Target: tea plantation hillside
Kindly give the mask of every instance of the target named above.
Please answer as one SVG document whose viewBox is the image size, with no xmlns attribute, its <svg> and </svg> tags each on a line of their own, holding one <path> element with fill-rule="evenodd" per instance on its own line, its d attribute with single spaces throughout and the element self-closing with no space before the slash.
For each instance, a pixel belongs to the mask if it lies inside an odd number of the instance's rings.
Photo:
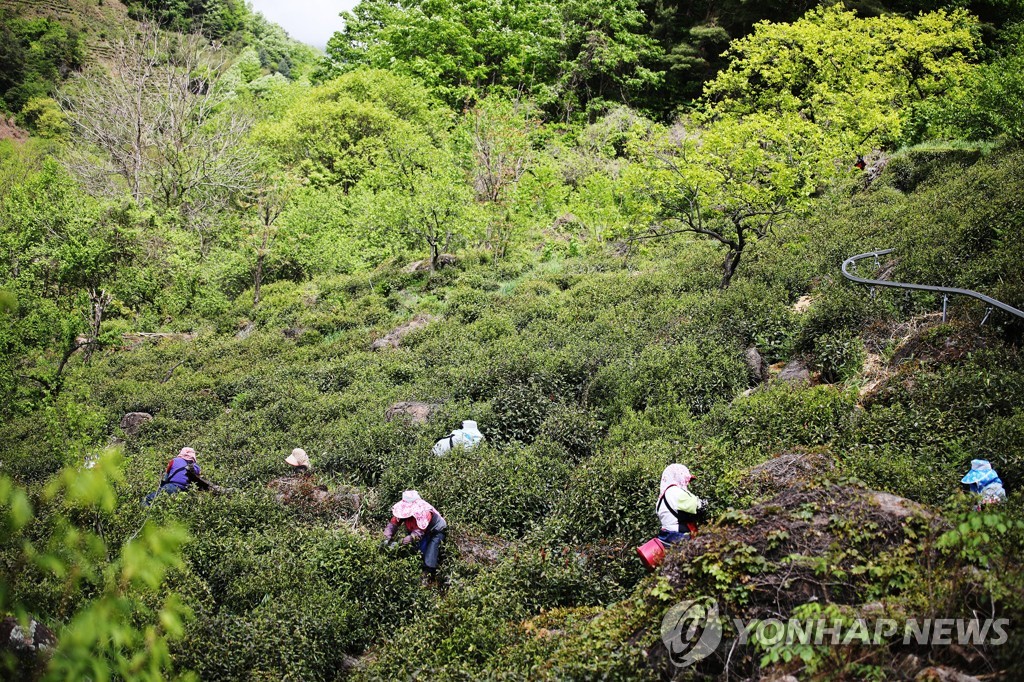
<svg viewBox="0 0 1024 682">
<path fill-rule="evenodd" d="M 1024 675 L 1024 365 L 1022 320 L 972 299 L 930 293 L 868 288 L 843 278 L 839 264 L 856 253 L 894 249 L 857 267 L 862 277 L 973 289 L 1024 309 L 1024 126 L 1021 30 L 1004 4 L 805 8 L 807 13 L 748 16 L 725 2 L 682 38 L 665 28 L 673 12 L 631 2 L 544 2 L 499 13 L 452 0 L 433 8 L 365 0 L 320 59 L 238 3 L 128 3 L 111 55 L 33 71 L 62 39 L 24 10 L 13 30 L 21 66 L 0 81 L 17 139 L 0 140 L 0 667 L 11 679 L 388 680 L 1014 680 Z M 648 572 L 635 551 L 659 532 L 659 482 L 667 464 L 686 464 L 708 519 Z M 448 521 L 436 576 L 430 577 L 415 546 L 381 544 L 393 505 L 414 489 Z M 959 482 L 977 459 L 992 462 L 1008 496 L 985 506 Z M 177 494 L 154 494 L 181 449 L 193 447 L 202 478 Z M 477 422 L 484 443 L 435 455 L 431 449 L 467 419 Z M 858 637 L 807 641 L 792 630 L 819 620 Z M 733 36 L 729 52 L 669 73 L 676 61 Z M 911 638 L 904 625 L 948 621 L 952 636 Z M 714 605 L 710 621 L 679 621 L 679 604 Z M 285 458 L 299 447 L 310 457 L 310 476 L 298 476 Z M 990 637 L 957 636 L 957 627 L 983 621 Z M 711 36 L 719 18 L 738 35 Z"/>
<path fill-rule="evenodd" d="M 979 328 L 982 310 L 957 300 L 949 324 L 939 323 L 935 298 L 869 293 L 839 278 L 837 265 L 845 255 L 885 245 L 898 249 L 895 279 L 977 287 L 1019 304 L 1024 290 L 1011 265 L 1020 257 L 1020 240 L 995 241 L 1000 226 L 1020 220 L 1024 155 L 1000 153 L 966 166 L 939 153 L 898 156 L 873 184 L 838 189 L 807 222 L 753 253 L 749 269 L 725 292 L 717 290 L 714 250 L 697 241 L 661 246 L 628 261 L 617 255 L 570 256 L 563 248 L 520 261 L 495 263 L 483 252 L 465 253 L 458 265 L 433 272 L 406 272 L 401 261 L 368 273 L 268 285 L 259 308 L 243 299 L 214 320 L 181 321 L 164 336 L 130 336 L 72 369 L 53 406 L 11 420 L 3 426 L 4 468 L 19 481 L 41 486 L 67 463 L 109 443 L 123 442 L 124 478 L 113 488 L 117 503 L 97 520 L 106 542 L 117 547 L 149 521 L 181 520 L 193 537 L 159 591 L 175 591 L 194 614 L 171 659 L 205 679 L 238 679 L 252 672 L 329 680 L 345 669 L 364 677 L 497 675 L 514 667 L 522 675 L 645 677 L 660 674 L 643 653 L 657 629 L 658 605 L 692 593 L 694 582 L 711 595 L 762 570 L 753 553 L 746 564 L 703 553 L 691 577 L 666 584 L 645 576 L 631 549 L 655 533 L 653 484 L 669 461 L 687 461 L 726 538 L 742 543 L 735 515 L 768 493 L 751 487 L 749 469 L 786 453 L 813 453 L 829 463 L 811 487 L 835 502 L 830 485 L 867 485 L 958 515 L 957 480 L 971 457 L 990 457 L 1012 491 L 1024 476 L 1019 405 L 1024 373 L 1011 320 L 999 317 Z M 974 575 L 970 565 L 1014 567 L 1019 530 L 988 538 L 979 554 L 942 551 L 942 570 L 917 563 L 943 528 L 904 546 L 859 557 L 870 576 L 855 594 L 865 602 L 883 597 L 890 613 L 954 603 L 958 614 L 977 605 L 943 591 L 966 579 L 980 602 L 1014 618 L 1019 611 L 1019 571 Z M 412 486 L 444 512 L 453 528 L 441 593 L 418 589 L 413 554 L 381 555 L 376 546 L 392 500 Z M 265 483 L 285 472 L 284 456 L 296 444 L 305 448 L 331 487 L 353 486 L 362 496 L 358 517 L 278 505 Z M 184 443 L 198 449 L 206 476 L 229 490 L 220 496 L 197 493 L 167 498 L 147 511 L 136 502 L 156 485 L 165 460 Z M 770 380 L 759 387 L 744 357 L 752 346 L 770 363 L 805 362 L 815 386 Z M 429 447 L 465 417 L 476 418 L 489 443 L 435 459 Z M 46 612 L 60 614 L 64 588 L 27 570 L 10 586 Z M 414 399 L 440 406 L 424 426 L 384 417 L 389 405 Z M 371 351 L 372 341 L 421 314 L 433 321 L 401 338 L 400 347 Z M 131 437 L 117 426 L 129 411 L 154 415 Z M 864 660 L 889 671 L 900 651 L 882 646 Z M 583 638 L 575 648 L 535 632 L 542 625 Z M 913 190 L 901 191 L 903 167 L 923 175 Z M 989 654 L 1008 667 L 1019 640 Z M 755 669 L 760 652 L 747 652 L 732 664 Z M 846 665 L 815 652 L 813 665 Z M 921 594 L 921 581 L 938 584 L 939 594 Z M 821 578 L 835 570 L 827 561 L 813 570 Z M 793 304 L 807 295 L 811 305 L 797 313 Z M 951 257 L 968 266 L 950 273 Z M 1014 494 L 1004 514 L 1017 515 Z"/>
</svg>

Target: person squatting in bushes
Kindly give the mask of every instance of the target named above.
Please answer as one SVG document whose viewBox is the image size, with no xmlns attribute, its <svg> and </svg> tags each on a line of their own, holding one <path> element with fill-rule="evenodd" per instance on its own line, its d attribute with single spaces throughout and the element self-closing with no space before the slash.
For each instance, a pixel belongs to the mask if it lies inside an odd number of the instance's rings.
<svg viewBox="0 0 1024 682">
<path fill-rule="evenodd" d="M 401 539 L 401 544 L 418 543 L 418 548 L 422 556 L 424 571 L 423 583 L 426 585 L 436 578 L 441 544 L 446 535 L 447 523 L 440 513 L 414 490 L 405 490 L 402 495 L 402 499 L 392 507 L 392 517 L 384 531 L 384 540 L 380 547 L 385 548 L 390 546 L 399 527 L 404 525 L 407 535 Z"/>
</svg>

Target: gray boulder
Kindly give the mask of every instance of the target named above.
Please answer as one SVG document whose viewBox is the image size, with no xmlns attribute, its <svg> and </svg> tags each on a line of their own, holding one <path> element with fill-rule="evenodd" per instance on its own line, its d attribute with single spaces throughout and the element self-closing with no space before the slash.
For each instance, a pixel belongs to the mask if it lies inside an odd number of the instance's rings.
<svg viewBox="0 0 1024 682">
<path fill-rule="evenodd" d="M 760 384 L 767 380 L 769 375 L 767 364 L 755 346 L 751 346 L 745 352 L 745 360 L 751 377 L 755 385 Z"/>
<path fill-rule="evenodd" d="M 802 360 L 793 360 L 786 365 L 777 376 L 776 380 L 792 384 L 811 384 L 811 374 L 809 369 Z"/>
<path fill-rule="evenodd" d="M 121 428 L 127 436 L 132 437 L 138 434 L 144 424 L 152 420 L 154 416 L 146 412 L 131 412 L 124 415 L 120 423 Z"/>
<path fill-rule="evenodd" d="M 29 619 L 27 627 L 23 627 L 16 618 L 8 616 L 0 619 L 0 658 L 9 657 L 14 664 L 14 679 L 39 679 L 46 668 L 48 660 L 58 642 L 53 630 L 33 619 Z"/>
</svg>

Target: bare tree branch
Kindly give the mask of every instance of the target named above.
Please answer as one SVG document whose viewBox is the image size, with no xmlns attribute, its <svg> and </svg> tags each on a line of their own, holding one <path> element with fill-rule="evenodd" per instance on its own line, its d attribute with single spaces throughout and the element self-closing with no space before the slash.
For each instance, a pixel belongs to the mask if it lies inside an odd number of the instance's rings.
<svg viewBox="0 0 1024 682">
<path fill-rule="evenodd" d="M 150 23 L 131 33 L 116 47 L 110 67 L 75 78 L 57 96 L 79 143 L 68 164 L 93 193 L 116 194 L 126 190 L 139 205 L 148 199 L 165 208 L 179 210 L 187 219 L 223 203 L 231 194 L 246 189 L 253 174 L 255 156 L 241 145 L 251 126 L 251 120 L 224 104 L 229 95 L 219 84 L 229 64 L 227 54 L 198 35 L 166 34 Z"/>
</svg>

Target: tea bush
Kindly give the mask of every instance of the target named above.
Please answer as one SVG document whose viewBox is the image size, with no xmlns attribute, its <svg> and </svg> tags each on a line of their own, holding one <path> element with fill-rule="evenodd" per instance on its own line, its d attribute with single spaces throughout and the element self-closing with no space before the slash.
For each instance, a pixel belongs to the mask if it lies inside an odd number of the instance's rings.
<svg viewBox="0 0 1024 682">
<path fill-rule="evenodd" d="M 540 430 L 553 403 L 553 396 L 547 395 L 539 385 L 512 384 L 499 389 L 492 400 L 492 413 L 489 421 L 483 425 L 497 442 L 516 442 L 531 443 Z"/>
<path fill-rule="evenodd" d="M 857 334 L 872 312 L 872 307 L 876 306 L 863 290 L 853 288 L 853 286 L 833 285 L 822 289 L 803 318 L 796 338 L 795 349 L 801 352 L 813 352 L 816 340 L 825 335 L 840 330 L 850 334 Z"/>
<path fill-rule="evenodd" d="M 814 340 L 815 367 L 820 371 L 823 380 L 830 383 L 847 380 L 858 375 L 863 367 L 866 355 L 863 343 L 859 336 L 851 332 L 844 330 L 834 334 L 824 334 Z"/>
<path fill-rule="evenodd" d="M 400 499 L 402 490 L 414 486 L 426 500 L 439 509 L 454 528 L 464 524 L 479 530 L 511 538 L 521 536 L 530 526 L 546 517 L 554 505 L 568 476 L 568 458 L 560 447 L 536 445 L 529 447 L 514 443 L 500 448 L 485 444 L 469 450 L 456 448 L 441 456 L 421 455 L 407 466 L 400 464 L 394 468 L 392 474 L 382 479 L 377 489 L 387 507 Z M 382 520 L 391 513 L 379 516 Z"/>
<path fill-rule="evenodd" d="M 789 358 L 797 328 L 797 319 L 788 306 L 788 293 L 780 288 L 767 286 L 755 280 L 741 280 L 720 294 L 702 302 L 689 326 L 707 339 L 712 329 L 719 336 L 743 348 L 754 345 L 769 364 Z"/>
<path fill-rule="evenodd" d="M 757 391 L 746 397 L 739 398 L 729 405 L 720 405 L 711 412 L 701 429 L 708 437 L 721 438 L 728 444 L 743 449 L 753 449 L 763 452 L 778 451 L 797 446 L 827 445 L 836 442 L 841 442 L 851 434 L 854 421 L 855 395 L 826 386 L 820 386 L 807 389 L 793 388 L 785 383 Z"/>
<path fill-rule="evenodd" d="M 552 509 L 560 541 L 572 543 L 608 541 L 613 538 L 647 539 L 658 532 L 658 523 L 654 510 L 662 471 L 672 460 L 672 448 L 668 443 L 636 441 L 617 449 L 604 451 L 584 462 L 575 468 Z"/>
<path fill-rule="evenodd" d="M 1019 489 L 1024 482 L 1024 412 L 1017 408 L 1012 415 L 997 417 L 989 422 L 982 433 L 977 452 L 978 458 L 990 459 L 993 466 L 1001 476 L 1007 489 Z"/>
<path fill-rule="evenodd" d="M 570 462 L 575 463 L 587 458 L 595 453 L 602 435 L 602 425 L 591 412 L 583 408 L 571 405 L 557 404 L 550 410 L 539 431 L 538 442 L 544 444 L 552 444 L 561 447 Z"/>
</svg>

